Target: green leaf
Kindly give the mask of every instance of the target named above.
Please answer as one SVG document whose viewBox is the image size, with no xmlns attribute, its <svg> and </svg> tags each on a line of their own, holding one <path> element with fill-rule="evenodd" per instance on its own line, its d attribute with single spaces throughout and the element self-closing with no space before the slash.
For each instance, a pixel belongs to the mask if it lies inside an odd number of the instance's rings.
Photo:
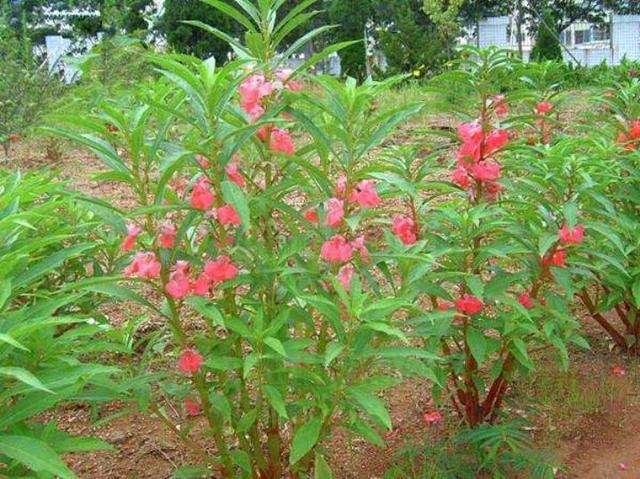
<svg viewBox="0 0 640 479">
<path fill-rule="evenodd" d="M 632 286 L 632 292 L 636 308 L 640 308 L 640 276 L 635 279 L 635 280 Z"/>
<path fill-rule="evenodd" d="M 267 345 L 276 352 L 282 356 L 286 358 L 288 358 L 287 352 L 286 351 L 281 341 L 276 338 L 272 337 L 269 337 L 264 339 L 264 343 Z"/>
<path fill-rule="evenodd" d="M 319 438 L 323 422 L 322 417 L 315 417 L 298 428 L 294 434 L 291 445 L 290 464 L 294 465 L 296 463 L 312 450 Z"/>
<path fill-rule="evenodd" d="M 332 479 L 334 477 L 329 465 L 321 454 L 316 454 L 315 458 L 314 479 Z"/>
<path fill-rule="evenodd" d="M 392 423 L 391 418 L 386 408 L 385 402 L 376 396 L 361 389 L 352 387 L 348 389 L 349 393 L 358 404 L 364 412 L 380 420 L 380 421 L 388 430 L 392 430 Z"/>
<path fill-rule="evenodd" d="M 6 456 L 24 465 L 28 468 L 36 472 L 49 473 L 64 479 L 76 479 L 75 474 L 69 469 L 55 452 L 47 444 L 40 440 L 32 437 L 9 435 L 0 435 L 0 452 Z"/>
<path fill-rule="evenodd" d="M 277 411 L 278 415 L 284 419 L 288 419 L 288 416 L 286 408 L 285 402 L 279 390 L 274 387 L 270 385 L 264 385 L 263 390 L 265 394 L 270 405 Z"/>
<path fill-rule="evenodd" d="M 25 369 L 18 367 L 0 367 L 0 375 L 12 377 L 32 387 L 46 392 L 52 393 L 54 392 L 49 389 L 37 378 L 30 372 Z"/>
<path fill-rule="evenodd" d="M 478 363 L 482 363 L 485 358 L 487 347 L 487 342 L 486 338 L 483 333 L 483 332 L 473 327 L 469 327 L 467 330 L 467 343 L 472 354 L 475 359 Z"/>
<path fill-rule="evenodd" d="M 409 340 L 401 330 L 393 327 L 385 323 L 379 322 L 369 322 L 365 324 L 366 328 L 372 329 L 376 331 L 381 332 L 390 336 L 393 336 L 399 339 L 406 344 L 409 344 Z"/>
<path fill-rule="evenodd" d="M 25 351 L 29 351 L 28 349 L 10 335 L 2 333 L 0 333 L 0 342 L 3 342 L 21 350 Z"/>
<path fill-rule="evenodd" d="M 175 470 L 171 477 L 173 479 L 200 479 L 207 478 L 211 476 L 211 472 L 206 465 L 185 465 L 187 466 L 182 466 Z"/>
</svg>

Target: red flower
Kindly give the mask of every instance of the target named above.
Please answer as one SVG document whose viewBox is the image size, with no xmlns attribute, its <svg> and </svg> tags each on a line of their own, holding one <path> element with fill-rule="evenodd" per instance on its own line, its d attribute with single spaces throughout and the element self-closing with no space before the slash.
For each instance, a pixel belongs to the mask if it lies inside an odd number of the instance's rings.
<svg viewBox="0 0 640 479">
<path fill-rule="evenodd" d="M 452 181 L 463 189 L 467 189 L 471 184 L 471 180 L 465 168 L 459 166 L 452 172 Z"/>
<path fill-rule="evenodd" d="M 271 134 L 270 149 L 275 152 L 278 152 L 286 154 L 291 155 L 295 154 L 295 147 L 288 131 L 277 128 L 272 128 Z"/>
<path fill-rule="evenodd" d="M 197 277 L 196 281 L 192 282 L 190 286 L 191 290 L 195 295 L 199 296 L 203 296 L 207 295 L 211 287 L 211 280 L 206 273 L 202 273 Z"/>
<path fill-rule="evenodd" d="M 308 221 L 311 223 L 316 224 L 319 222 L 319 218 L 318 213 L 316 208 L 310 208 L 303 213 L 303 217 Z"/>
<path fill-rule="evenodd" d="M 548 113 L 552 110 L 553 106 L 550 102 L 544 101 L 539 103 L 538 103 L 536 107 L 535 108 L 535 112 L 539 115 L 543 115 Z"/>
<path fill-rule="evenodd" d="M 326 261 L 333 263 L 343 263 L 351 259 L 352 255 L 352 247 L 348 241 L 346 240 L 344 236 L 337 234 L 323 244 L 321 248 L 321 258 Z"/>
<path fill-rule="evenodd" d="M 575 226 L 575 228 L 571 229 L 565 223 L 559 231 L 559 239 L 562 244 L 578 244 L 583 242 L 584 236 L 584 226 L 580 225 Z"/>
<path fill-rule="evenodd" d="M 632 123 L 629 132 L 630 137 L 637 140 L 640 139 L 640 120 L 637 120 Z"/>
<path fill-rule="evenodd" d="M 493 181 L 499 179 L 501 175 L 501 165 L 495 161 L 489 160 L 486 160 L 478 162 L 471 167 L 471 172 L 474 178 L 481 181 Z"/>
<path fill-rule="evenodd" d="M 219 282 L 232 279 L 236 277 L 239 269 L 233 264 L 228 256 L 219 256 L 216 260 L 207 262 L 204 267 L 204 271 L 211 281 L 215 282 Z"/>
<path fill-rule="evenodd" d="M 178 361 L 178 366 L 181 372 L 187 374 L 191 374 L 195 373 L 199 371 L 203 363 L 203 358 L 198 352 L 193 349 L 185 349 L 181 354 Z"/>
<path fill-rule="evenodd" d="M 350 246 L 351 246 L 353 250 L 357 250 L 359 252 L 361 259 L 365 262 L 367 262 L 369 258 L 369 253 L 366 247 L 365 243 L 364 236 L 361 235 L 350 242 Z"/>
<path fill-rule="evenodd" d="M 158 240 L 161 246 L 168 249 L 173 248 L 175 245 L 177 231 L 175 227 L 171 224 L 167 224 L 162 226 L 161 226 L 158 238 Z"/>
<path fill-rule="evenodd" d="M 127 225 L 127 235 L 123 241 L 120 248 L 124 251 L 130 251 L 134 247 L 136 240 L 137 236 L 142 232 L 142 228 L 140 226 L 133 224 L 129 224 L 131 225 Z"/>
<path fill-rule="evenodd" d="M 240 225 L 241 221 L 232 205 L 227 204 L 217 209 L 217 218 L 219 222 L 223 225 Z"/>
<path fill-rule="evenodd" d="M 521 305 L 527 309 L 531 309 L 535 306 L 532 299 L 528 292 L 523 292 L 518 296 L 518 300 Z"/>
<path fill-rule="evenodd" d="M 460 298 L 455 301 L 455 305 L 458 312 L 463 313 L 469 315 L 473 315 L 477 314 L 481 312 L 484 306 L 481 300 L 472 295 L 466 294 Z"/>
<path fill-rule="evenodd" d="M 417 240 L 416 226 L 414 220 L 407 216 L 399 215 L 395 215 L 393 219 L 392 232 L 395 235 L 405 244 L 408 245 L 415 244 Z"/>
<path fill-rule="evenodd" d="M 442 414 L 438 411 L 434 411 L 432 412 L 426 413 L 423 415 L 423 419 L 425 423 L 430 424 L 436 424 L 441 422 L 443 418 Z"/>
<path fill-rule="evenodd" d="M 156 260 L 156 255 L 152 252 L 138 252 L 135 256 L 131 264 L 125 268 L 124 273 L 125 276 L 149 279 L 155 279 L 159 277 L 161 269 L 161 265 L 159 261 Z"/>
<path fill-rule="evenodd" d="M 351 203 L 358 202 L 362 208 L 372 208 L 380 205 L 381 201 L 376 190 L 374 180 L 363 180 L 357 184 L 355 188 L 352 191 L 349 199 Z"/>
<path fill-rule="evenodd" d="M 191 206 L 196 209 L 204 211 L 210 209 L 213 204 L 214 200 L 214 195 L 210 188 L 207 179 L 201 179 L 194 187 L 191 194 Z"/>
<path fill-rule="evenodd" d="M 230 162 L 225 169 L 228 179 L 233 182 L 241 188 L 245 186 L 245 182 L 244 178 L 239 171 L 237 163 L 233 162 Z"/>
<path fill-rule="evenodd" d="M 336 198 L 330 198 L 325 204 L 326 214 L 324 224 L 331 228 L 336 228 L 340 226 L 344 217 L 344 202 Z"/>
<path fill-rule="evenodd" d="M 184 406 L 186 411 L 189 416 L 196 416 L 200 414 L 201 410 L 201 406 L 199 402 L 190 398 L 185 398 L 184 401 Z"/>
<path fill-rule="evenodd" d="M 438 301 L 437 305 L 437 309 L 440 311 L 447 311 L 453 308 L 454 308 L 454 304 L 448 301 Z"/>
<path fill-rule="evenodd" d="M 550 265 L 558 267 L 566 267 L 566 250 L 558 249 L 550 255 L 545 255 L 542 260 L 542 264 L 546 266 L 550 266 Z"/>
<path fill-rule="evenodd" d="M 344 264 L 340 269 L 337 277 L 343 287 L 347 292 L 350 290 L 353 273 L 354 269 L 353 265 L 349 264 Z"/>
<path fill-rule="evenodd" d="M 626 375 L 626 371 L 625 367 L 620 365 L 617 365 L 612 368 L 612 373 L 617 376 L 622 376 Z"/>
<path fill-rule="evenodd" d="M 495 95 L 492 99 L 492 103 L 494 110 L 497 115 L 503 115 L 508 114 L 509 110 L 509 106 L 505 99 L 504 95 Z"/>
<path fill-rule="evenodd" d="M 487 156 L 493 153 L 501 148 L 508 142 L 509 138 L 508 132 L 503 129 L 496 129 L 489 133 L 486 138 L 485 145 L 485 149 L 484 153 L 486 157 Z"/>
</svg>

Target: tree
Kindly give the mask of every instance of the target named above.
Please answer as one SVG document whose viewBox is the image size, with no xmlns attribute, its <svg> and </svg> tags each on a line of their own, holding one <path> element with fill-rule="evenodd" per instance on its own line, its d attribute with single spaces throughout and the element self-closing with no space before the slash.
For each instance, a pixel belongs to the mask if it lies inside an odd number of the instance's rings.
<svg viewBox="0 0 640 479">
<path fill-rule="evenodd" d="M 464 0 L 424 0 L 423 7 L 425 13 L 435 25 L 437 31 L 447 48 L 447 57 L 451 58 L 450 46 L 453 40 L 459 35 L 461 27 L 459 16 Z"/>
<path fill-rule="evenodd" d="M 227 43 L 197 27 L 182 23 L 186 20 L 198 20 L 215 27 L 235 37 L 238 31 L 236 25 L 231 19 L 200 0 L 164 0 L 164 12 L 156 28 L 164 36 L 171 47 L 181 53 L 192 54 L 200 58 L 207 58 L 213 55 L 218 62 L 225 62 L 230 49 Z"/>
<path fill-rule="evenodd" d="M 380 47 L 388 61 L 388 72 L 392 74 L 412 72 L 417 76 L 421 76 L 437 69 L 441 64 L 447 60 L 448 43 L 438 33 L 436 25 L 426 14 L 423 9 L 423 0 L 373 0 L 373 19 L 378 27 L 377 35 Z"/>
<path fill-rule="evenodd" d="M 562 52 L 557 32 L 553 28 L 557 23 L 554 18 L 553 14 L 550 10 L 546 10 L 543 14 L 542 19 L 537 32 L 535 44 L 531 54 L 531 58 L 536 61 L 553 60 L 562 60 Z"/>
<path fill-rule="evenodd" d="M 361 80 L 367 76 L 364 36 L 365 27 L 370 15 L 370 0 L 332 0 L 329 9 L 329 18 L 331 22 L 339 25 L 339 28 L 335 30 L 335 41 L 363 40 L 339 52 L 342 70 L 343 75 L 351 76 Z"/>
<path fill-rule="evenodd" d="M 33 52 L 32 45 L 24 28 L 19 31 L 10 26 L 4 15 L 0 11 L 0 80 L 0 142 L 4 150 L 5 159 L 9 156 L 11 142 L 18 138 L 25 130 L 38 122 L 53 99 L 56 90 L 62 86 L 56 79 L 49 76 L 47 71 L 46 64 L 39 63 Z"/>
<path fill-rule="evenodd" d="M 606 13 L 606 0 L 583 0 L 579 1 L 573 0 L 531 0 L 522 3 L 527 22 L 532 31 L 537 30 L 544 12 L 548 11 L 550 15 L 550 20 L 554 21 L 554 30 L 560 33 L 576 21 L 581 21 L 593 23 L 601 22 L 604 18 Z"/>
</svg>

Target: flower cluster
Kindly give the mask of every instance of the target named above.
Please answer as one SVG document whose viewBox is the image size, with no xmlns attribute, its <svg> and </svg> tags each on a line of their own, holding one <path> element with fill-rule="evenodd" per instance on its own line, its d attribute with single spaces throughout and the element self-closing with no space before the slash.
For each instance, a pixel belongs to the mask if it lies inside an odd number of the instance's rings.
<svg viewBox="0 0 640 479">
<path fill-rule="evenodd" d="M 452 175 L 452 181 L 462 188 L 469 190 L 474 187 L 474 194 L 480 194 L 485 191 L 490 198 L 494 198 L 501 191 L 501 186 L 497 181 L 501 176 L 501 164 L 494 159 L 494 155 L 507 144 L 509 138 L 507 130 L 498 128 L 487 131 L 480 121 L 461 124 L 458 129 L 458 135 L 462 142 L 456 154 L 457 166 Z"/>
<path fill-rule="evenodd" d="M 640 145 L 640 120 L 635 120 L 637 121 L 632 122 L 630 126 L 626 132 L 622 132 L 618 135 L 617 139 L 617 143 L 622 144 L 626 150 L 636 150 Z"/>
<path fill-rule="evenodd" d="M 239 87 L 239 91 L 241 99 L 240 104 L 244 111 L 248 114 L 250 121 L 257 122 L 265 113 L 268 101 L 272 95 L 284 89 L 298 91 L 302 89 L 302 84 L 289 79 L 291 70 L 282 70 L 275 73 L 275 78 L 270 80 L 260 73 L 253 74 L 246 78 Z M 290 155 L 295 154 L 295 147 L 290 134 L 287 130 L 265 125 L 258 130 L 258 136 L 272 151 Z"/>
</svg>

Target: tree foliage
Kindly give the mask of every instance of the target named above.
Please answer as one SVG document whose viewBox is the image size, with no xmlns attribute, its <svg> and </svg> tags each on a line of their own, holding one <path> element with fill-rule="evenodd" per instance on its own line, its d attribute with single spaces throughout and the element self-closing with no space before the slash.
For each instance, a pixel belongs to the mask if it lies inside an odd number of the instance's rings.
<svg viewBox="0 0 640 479">
<path fill-rule="evenodd" d="M 552 60 L 562 60 L 562 53 L 557 31 L 554 30 L 555 26 L 557 23 L 552 12 L 548 10 L 546 10 L 543 15 L 541 24 L 539 26 L 536 37 L 536 41 L 531 53 L 532 59 L 537 61 Z"/>
<path fill-rule="evenodd" d="M 331 22 L 339 25 L 339 28 L 335 30 L 335 40 L 340 41 L 363 40 L 347 48 L 343 49 L 340 53 L 342 72 L 344 75 L 351 76 L 358 79 L 363 79 L 366 75 L 366 57 L 364 39 L 363 41 L 365 27 L 371 11 L 371 7 L 370 0 L 332 0 L 329 9 L 329 18 Z"/>
</svg>

